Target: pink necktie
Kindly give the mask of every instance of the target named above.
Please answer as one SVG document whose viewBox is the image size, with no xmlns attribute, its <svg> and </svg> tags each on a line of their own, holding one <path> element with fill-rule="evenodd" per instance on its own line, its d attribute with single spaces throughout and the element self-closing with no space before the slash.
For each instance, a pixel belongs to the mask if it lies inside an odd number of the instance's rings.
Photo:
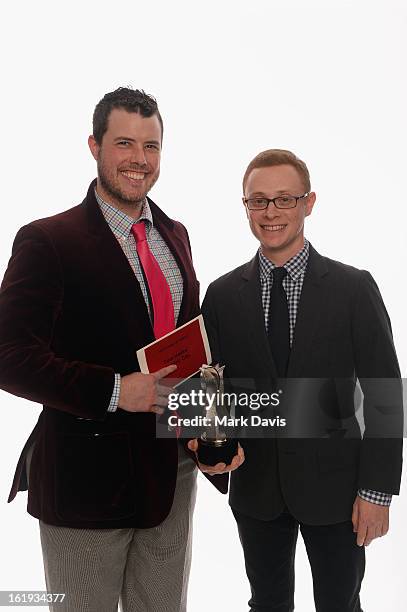
<svg viewBox="0 0 407 612">
<path fill-rule="evenodd" d="M 146 237 L 146 230 L 144 222 L 140 222 L 132 225 L 132 232 L 135 238 L 137 250 L 147 281 L 152 301 L 154 317 L 154 331 L 156 340 L 175 329 L 175 321 L 174 310 L 171 293 L 165 277 L 158 263 L 150 249 Z"/>
</svg>

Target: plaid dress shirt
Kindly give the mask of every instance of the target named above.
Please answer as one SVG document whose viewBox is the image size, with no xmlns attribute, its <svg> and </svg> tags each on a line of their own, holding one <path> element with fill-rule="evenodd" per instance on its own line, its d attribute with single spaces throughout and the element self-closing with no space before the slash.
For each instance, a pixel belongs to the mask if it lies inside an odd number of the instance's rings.
<svg viewBox="0 0 407 612">
<path fill-rule="evenodd" d="M 177 322 L 183 296 L 183 278 L 173 255 L 168 246 L 154 225 L 151 210 L 146 199 L 145 201 L 140 216 L 136 221 L 132 218 L 103 200 L 95 189 L 95 196 L 106 221 L 121 247 L 139 283 L 148 311 L 151 321 L 152 315 L 148 291 L 137 251 L 135 239 L 131 231 L 132 226 L 136 223 L 144 222 L 146 227 L 146 235 L 149 248 L 156 259 L 168 283 L 172 298 L 174 309 L 175 323 Z M 113 412 L 117 410 L 120 391 L 120 374 L 116 373 L 114 387 L 108 411 Z"/>
<path fill-rule="evenodd" d="M 286 291 L 289 314 L 290 338 L 290 347 L 293 342 L 295 326 L 301 293 L 309 256 L 309 243 L 306 239 L 303 248 L 294 256 L 289 261 L 284 264 L 287 274 L 283 280 L 283 286 Z M 273 281 L 272 270 L 277 266 L 263 255 L 259 248 L 259 266 L 262 300 L 266 331 L 268 331 L 268 327 L 270 307 L 270 293 Z M 386 506 L 390 505 L 393 495 L 385 493 L 364 489 L 359 489 L 358 494 L 360 497 L 367 501 Z"/>
</svg>

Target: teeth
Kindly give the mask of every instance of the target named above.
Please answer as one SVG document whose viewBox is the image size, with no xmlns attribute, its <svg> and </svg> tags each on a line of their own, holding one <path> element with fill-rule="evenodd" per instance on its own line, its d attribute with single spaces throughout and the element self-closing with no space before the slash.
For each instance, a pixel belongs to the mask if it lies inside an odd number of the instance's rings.
<svg viewBox="0 0 407 612">
<path fill-rule="evenodd" d="M 264 229 L 268 231 L 277 231 L 283 229 L 284 229 L 285 225 L 267 225 L 269 226 L 264 225 L 263 228 Z"/>
<path fill-rule="evenodd" d="M 144 178 L 145 174 L 143 173 L 132 172 L 126 171 L 128 172 L 122 172 L 124 175 L 132 179 L 138 180 L 142 180 Z"/>
</svg>

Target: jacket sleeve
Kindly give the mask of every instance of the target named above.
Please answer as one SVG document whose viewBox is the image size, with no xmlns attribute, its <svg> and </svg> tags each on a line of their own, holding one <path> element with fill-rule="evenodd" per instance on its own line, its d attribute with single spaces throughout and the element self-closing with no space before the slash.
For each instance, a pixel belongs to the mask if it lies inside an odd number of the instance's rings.
<svg viewBox="0 0 407 612">
<path fill-rule="evenodd" d="M 63 306 L 64 292 L 64 278 L 57 251 L 45 230 L 37 225 L 31 224 L 20 229 L 14 241 L 12 255 L 0 289 L 0 388 L 10 393 L 80 417 L 101 420 L 105 418 L 114 385 L 114 369 L 77 361 L 70 361 L 56 354 L 52 348 L 53 335 L 56 322 Z"/>
<path fill-rule="evenodd" d="M 352 318 L 352 335 L 354 348 L 356 372 L 363 392 L 363 402 L 364 434 L 362 444 L 359 477 L 359 488 L 395 494 L 399 492 L 401 476 L 403 427 L 403 410 L 402 387 L 399 367 L 393 341 L 390 321 L 378 288 L 372 276 L 367 271 L 362 271 Z"/>
</svg>

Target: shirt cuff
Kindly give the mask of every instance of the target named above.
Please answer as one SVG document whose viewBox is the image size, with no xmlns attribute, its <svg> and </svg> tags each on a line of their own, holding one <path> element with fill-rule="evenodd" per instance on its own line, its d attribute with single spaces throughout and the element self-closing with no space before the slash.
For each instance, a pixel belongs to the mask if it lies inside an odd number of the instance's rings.
<svg viewBox="0 0 407 612">
<path fill-rule="evenodd" d="M 120 392 L 121 378 L 120 374 L 115 373 L 115 381 L 113 390 L 110 402 L 108 408 L 108 412 L 113 412 L 117 411 Z"/>
<path fill-rule="evenodd" d="M 359 489 L 358 494 L 361 498 L 372 503 L 384 506 L 390 506 L 392 500 L 392 496 L 391 494 L 379 492 L 367 489 Z"/>
</svg>

